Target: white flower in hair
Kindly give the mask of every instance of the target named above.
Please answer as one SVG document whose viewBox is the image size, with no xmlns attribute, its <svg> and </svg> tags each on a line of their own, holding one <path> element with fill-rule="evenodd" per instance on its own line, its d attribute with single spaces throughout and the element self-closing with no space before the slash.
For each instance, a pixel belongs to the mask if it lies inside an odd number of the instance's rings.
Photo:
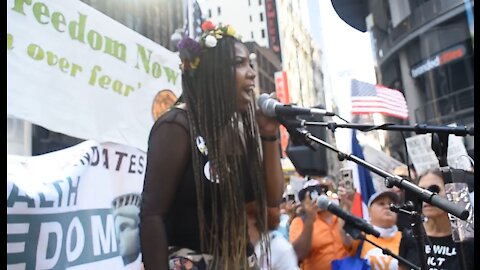
<svg viewBox="0 0 480 270">
<path fill-rule="evenodd" d="M 214 36 L 210 35 L 208 35 L 205 39 L 205 44 L 207 47 L 212 48 L 216 46 L 217 44 L 217 40 Z"/>
</svg>

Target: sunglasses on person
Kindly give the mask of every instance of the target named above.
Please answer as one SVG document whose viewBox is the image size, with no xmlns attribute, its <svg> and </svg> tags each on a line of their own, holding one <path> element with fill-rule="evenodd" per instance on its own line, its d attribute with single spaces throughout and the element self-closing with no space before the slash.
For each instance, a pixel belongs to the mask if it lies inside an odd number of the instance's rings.
<svg viewBox="0 0 480 270">
<path fill-rule="evenodd" d="M 437 193 L 437 195 L 440 191 L 440 187 L 438 185 L 434 184 L 431 185 L 427 187 L 421 187 L 425 189 L 426 189 L 431 192 L 433 193 Z"/>
</svg>

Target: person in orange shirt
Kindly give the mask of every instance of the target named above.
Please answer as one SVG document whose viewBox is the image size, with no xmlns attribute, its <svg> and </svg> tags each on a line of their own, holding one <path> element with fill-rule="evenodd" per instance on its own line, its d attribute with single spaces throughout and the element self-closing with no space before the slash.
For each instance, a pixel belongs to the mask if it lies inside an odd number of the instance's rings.
<svg viewBox="0 0 480 270">
<path fill-rule="evenodd" d="M 315 270 L 319 269 L 324 270 L 331 270 L 331 262 L 336 259 L 340 259 L 352 255 L 348 247 L 343 244 L 341 236 L 341 224 L 339 219 L 328 211 L 322 210 L 316 205 L 316 197 L 322 194 L 326 194 L 334 202 L 336 198 L 334 193 L 335 187 L 331 178 L 324 178 L 320 180 L 310 179 L 304 184 L 303 188 L 299 193 L 299 198 L 302 202 L 302 214 L 294 218 L 290 226 L 289 237 L 300 261 L 302 270 Z"/>
</svg>

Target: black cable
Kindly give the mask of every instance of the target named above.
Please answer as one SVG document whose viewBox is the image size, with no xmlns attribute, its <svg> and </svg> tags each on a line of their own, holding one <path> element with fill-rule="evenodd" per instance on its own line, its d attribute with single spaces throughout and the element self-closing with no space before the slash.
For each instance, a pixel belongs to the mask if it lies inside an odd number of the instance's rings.
<svg viewBox="0 0 480 270">
<path fill-rule="evenodd" d="M 384 127 L 388 126 L 395 125 L 394 123 L 385 123 L 380 125 L 369 127 L 371 128 L 362 129 L 363 132 L 366 132 L 374 130 L 381 129 Z"/>
<path fill-rule="evenodd" d="M 403 131 L 400 132 L 400 133 L 402 137 L 404 143 L 405 153 L 407 169 L 407 171 L 409 179 L 413 180 L 412 176 L 411 175 L 409 163 L 409 158 L 407 145 L 405 136 L 404 135 Z"/>
<path fill-rule="evenodd" d="M 346 123 L 350 123 L 350 122 L 340 116 L 336 114 L 335 115 Z"/>
</svg>

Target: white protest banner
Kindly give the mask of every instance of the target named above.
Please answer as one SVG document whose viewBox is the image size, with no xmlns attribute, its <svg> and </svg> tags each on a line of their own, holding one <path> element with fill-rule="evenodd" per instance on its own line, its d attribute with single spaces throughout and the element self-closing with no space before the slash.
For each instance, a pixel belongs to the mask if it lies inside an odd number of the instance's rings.
<svg viewBox="0 0 480 270">
<path fill-rule="evenodd" d="M 141 269 L 141 259 L 139 239 L 139 211 L 146 161 L 145 153 L 135 148 L 111 143 L 100 144 L 93 141 L 86 141 L 73 147 L 43 155 L 30 157 L 7 155 L 7 269 L 75 269 L 79 270 L 96 269 Z"/>
<path fill-rule="evenodd" d="M 51 130 L 82 139 L 90 139 L 100 142 L 113 142 L 133 146 L 146 152 L 149 131 L 159 111 L 166 103 L 171 104 L 173 100 L 181 94 L 181 76 L 179 67 L 180 61 L 177 55 L 80 1 L 74 0 L 50 1 L 21 1 L 7 0 L 7 115 L 26 120 Z"/>
<path fill-rule="evenodd" d="M 438 158 L 431 147 L 431 134 L 422 134 L 407 138 L 406 140 L 408 153 L 414 165 L 417 175 L 420 175 L 427 170 L 440 167 Z M 447 161 L 449 167 L 466 170 L 471 170 L 473 165 L 470 161 L 470 158 L 466 150 L 462 137 L 457 136 L 450 134 L 448 138 Z"/>
<path fill-rule="evenodd" d="M 447 161 L 449 167 L 453 168 L 466 170 L 468 171 L 472 169 L 473 165 L 467 152 L 464 141 L 464 137 L 457 136 L 450 134 L 448 138 Z M 457 125 L 455 122 L 446 126 L 456 127 Z"/>
<path fill-rule="evenodd" d="M 467 152 L 465 145 L 463 141 L 463 137 L 453 135 L 449 135 L 448 143 L 447 156 L 447 162 L 450 168 L 454 168 L 466 170 L 471 170 L 474 165 L 470 162 L 470 158 Z"/>
<path fill-rule="evenodd" d="M 431 142 L 432 138 L 431 134 L 421 134 L 406 138 L 407 151 L 410 157 L 415 168 L 416 174 L 420 175 L 429 169 L 438 168 L 440 167 L 438 159 L 435 153 L 431 147 Z"/>
<path fill-rule="evenodd" d="M 383 152 L 376 149 L 366 144 L 363 148 L 365 161 L 369 163 L 390 173 L 392 173 L 395 168 L 404 164 L 399 161 L 389 156 Z M 384 178 L 375 173 L 371 173 L 372 178 L 374 185 L 376 191 L 387 189 L 384 183 Z"/>
</svg>

